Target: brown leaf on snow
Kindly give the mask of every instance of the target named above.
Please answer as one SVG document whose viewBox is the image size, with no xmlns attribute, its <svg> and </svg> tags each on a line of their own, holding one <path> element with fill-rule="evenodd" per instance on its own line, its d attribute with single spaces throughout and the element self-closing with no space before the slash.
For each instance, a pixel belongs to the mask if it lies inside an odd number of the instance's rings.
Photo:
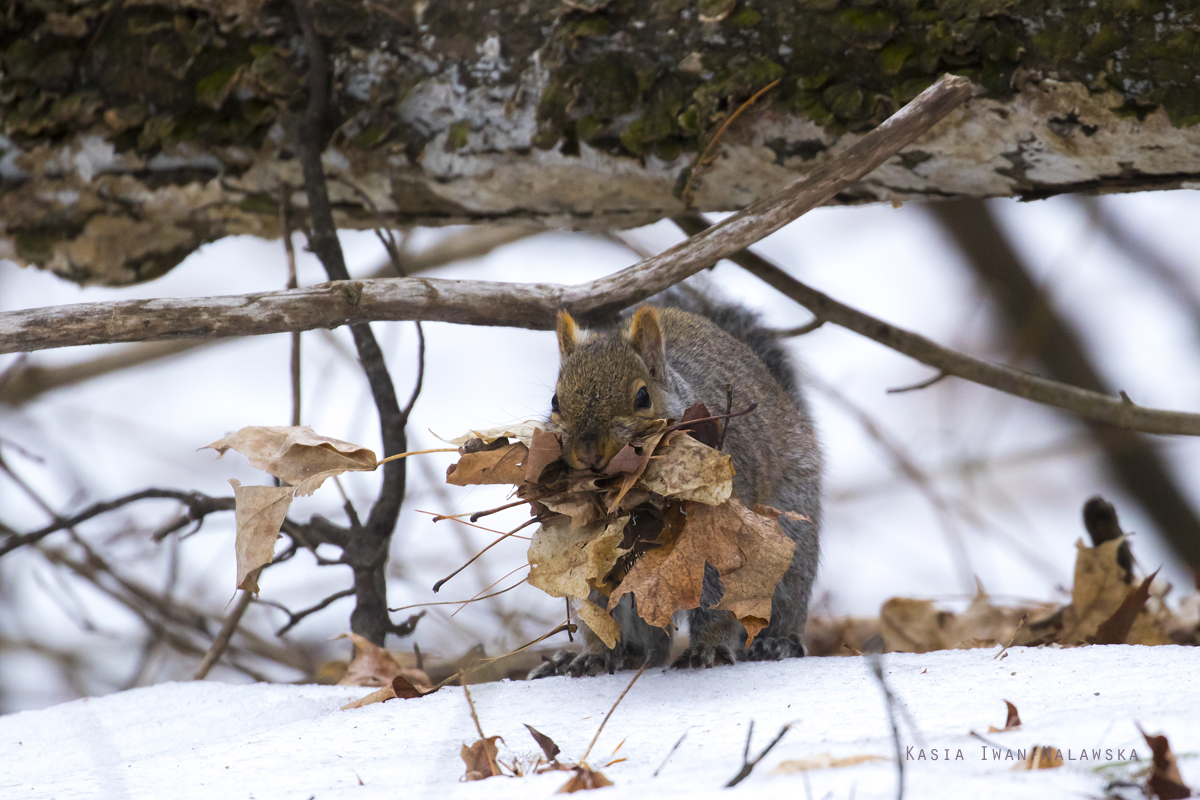
<svg viewBox="0 0 1200 800">
<path fill-rule="evenodd" d="M 603 774 L 585 765 L 579 765 L 574 768 L 574 775 L 555 793 L 572 793 L 583 790 L 590 790 L 614 785 Z"/>
<path fill-rule="evenodd" d="M 1150 735 L 1137 726 L 1151 749 L 1152 757 L 1152 769 L 1147 780 L 1147 795 L 1164 800 L 1180 800 L 1191 796 L 1191 789 L 1184 783 L 1166 735 Z"/>
<path fill-rule="evenodd" d="M 524 463 L 524 480 L 530 483 L 537 483 L 548 466 L 561 458 L 562 452 L 560 436 L 553 432 L 540 429 L 535 429 L 532 434 L 528 455 Z"/>
<path fill-rule="evenodd" d="M 422 670 L 403 667 L 390 652 L 356 633 L 342 634 L 338 638 L 350 638 L 355 646 L 355 654 L 338 685 L 388 687 L 396 677 L 403 677 L 412 684 L 429 686 L 433 683 Z"/>
<path fill-rule="evenodd" d="M 795 545 L 778 526 L 779 511 L 760 506 L 751 511 L 732 497 L 726 504 L 715 506 L 689 501 L 669 507 L 659 541 L 663 546 L 647 552 L 633 567 L 610 597 L 610 613 L 623 594 L 634 593 L 639 615 L 651 625 L 666 628 L 676 610 L 698 607 L 706 563 L 712 565 L 720 575 L 724 593 L 716 608 L 733 611 L 750 633 L 747 645 L 770 618 L 771 600 L 775 587 L 790 564 Z"/>
<path fill-rule="evenodd" d="M 1007 708 L 1007 716 L 1004 728 L 997 728 L 989 725 L 988 732 L 993 733 L 1003 732 L 1016 729 L 1022 724 L 1017 710 L 1015 705 L 1009 701 L 1005 700 Z"/>
<path fill-rule="evenodd" d="M 478 740 L 469 745 L 463 744 L 461 750 L 461 756 L 466 765 L 466 770 L 463 780 L 468 781 L 480 780 L 501 775 L 501 770 L 496 760 L 498 753 L 498 748 L 495 743 L 498 739 L 504 741 L 498 735 Z"/>
<path fill-rule="evenodd" d="M 846 767 L 864 763 L 887 760 L 886 758 L 876 755 L 867 754 L 841 757 L 835 757 L 828 753 L 823 753 L 818 755 L 801 759 L 787 760 L 780 763 L 771 771 L 776 774 L 793 774 L 815 770 Z"/>
<path fill-rule="evenodd" d="M 1125 598 L 1115 612 L 1099 626 L 1095 634 L 1088 639 L 1088 644 L 1104 644 L 1108 645 L 1125 644 L 1133 627 L 1135 621 L 1145 605 L 1150 595 L 1151 585 L 1159 570 L 1144 579 L 1136 589 L 1129 589 Z"/>
<path fill-rule="evenodd" d="M 438 688 L 430 684 L 428 678 L 422 670 L 404 670 L 410 675 L 396 675 L 390 683 L 375 691 L 357 700 L 342 706 L 342 710 L 347 710 L 360 708 L 376 703 L 384 702 L 394 699 L 413 699 L 437 692 Z"/>
<path fill-rule="evenodd" d="M 520 484 L 524 479 L 524 471 L 523 464 L 530 450 L 521 442 L 515 442 L 501 448 L 470 453 L 465 455 L 455 464 L 449 465 L 446 482 L 458 486 L 486 484 Z"/>
<path fill-rule="evenodd" d="M 549 737 L 527 724 L 524 724 L 530 733 L 544 753 L 548 762 L 555 762 L 561 750 L 557 744 Z"/>
<path fill-rule="evenodd" d="M 1057 640 L 1063 644 L 1082 644 L 1095 635 L 1102 623 L 1111 618 L 1127 597 L 1130 588 L 1124 583 L 1124 571 L 1118 563 L 1117 553 L 1124 538 L 1107 541 L 1095 547 L 1088 547 L 1081 538 L 1077 543 L 1077 557 L 1071 603 L 1064 611 L 1064 627 Z"/>
<path fill-rule="evenodd" d="M 373 451 L 358 445 L 319 435 L 308 426 L 249 426 L 200 449 L 216 449 L 221 456 L 230 449 L 243 453 L 252 465 L 295 487 L 295 493 L 301 496 L 310 495 L 329 477 L 349 471 L 371 471 L 376 468 L 377 460 Z"/>
<path fill-rule="evenodd" d="M 235 493 L 237 588 L 254 594 L 258 594 L 257 573 L 258 568 L 272 561 L 275 544 L 292 499 L 293 487 L 242 486 L 238 480 L 230 479 Z"/>
<path fill-rule="evenodd" d="M 681 500 L 690 500 L 709 505 L 719 505 L 731 497 L 734 469 L 731 456 L 707 446 L 690 436 L 679 436 L 674 438 L 665 446 L 658 448 L 642 476 L 642 481 L 649 491 Z"/>
</svg>

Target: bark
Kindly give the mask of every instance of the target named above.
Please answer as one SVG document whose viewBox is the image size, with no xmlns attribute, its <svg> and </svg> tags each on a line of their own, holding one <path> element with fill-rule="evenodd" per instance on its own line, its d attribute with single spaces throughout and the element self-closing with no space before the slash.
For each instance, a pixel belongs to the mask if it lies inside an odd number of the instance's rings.
<svg viewBox="0 0 1200 800">
<path fill-rule="evenodd" d="M 839 0 L 321 0 L 313 9 L 332 64 L 332 139 L 323 157 L 327 173 L 361 187 L 393 226 L 499 221 L 603 229 L 647 223 L 686 210 L 679 193 L 690 177 L 697 210 L 741 209 L 842 151 L 946 70 L 965 75 L 977 84 L 977 97 L 870 176 L 839 193 L 831 202 L 850 203 L 952 196 L 1044 196 L 1067 191 L 1107 192 L 1200 185 L 1200 53 L 1194 12 L 1162 0 L 885 0 L 872 6 Z M 289 146 L 307 99 L 305 48 L 289 4 L 275 0 L 44 0 L 0 2 L 0 114 L 0 257 L 41 266 L 80 283 L 122 284 L 150 279 L 170 269 L 200 245 L 230 234 L 279 235 L 278 207 L 285 193 L 304 212 L 301 168 Z M 349 183 L 334 179 L 329 189 L 338 227 L 368 227 L 378 222 Z M 693 162 L 722 123 L 749 97 L 778 78 L 780 82 L 721 135 L 714 162 L 691 173 Z"/>
</svg>

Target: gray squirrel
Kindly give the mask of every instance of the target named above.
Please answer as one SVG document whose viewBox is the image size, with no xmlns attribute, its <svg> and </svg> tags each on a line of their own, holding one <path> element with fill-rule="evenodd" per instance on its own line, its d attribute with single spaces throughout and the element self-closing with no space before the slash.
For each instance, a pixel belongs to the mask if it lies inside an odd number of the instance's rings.
<svg viewBox="0 0 1200 800">
<path fill-rule="evenodd" d="M 722 592 L 716 570 L 707 565 L 699 607 L 676 615 L 686 615 L 691 643 L 673 663 L 674 667 L 706 668 L 739 660 L 773 660 L 804 655 L 804 632 L 809 600 L 818 565 L 822 458 L 809 410 L 788 355 L 775 336 L 744 308 L 715 301 L 709 292 L 685 284 L 652 298 L 616 329 L 608 332 L 583 332 L 567 312 L 559 313 L 557 332 L 561 364 L 549 422 L 562 436 L 564 458 L 573 469 L 602 469 L 649 419 L 682 417 L 684 411 L 699 401 L 716 414 L 727 406 L 727 386 L 731 386 L 738 409 L 757 402 L 757 410 L 730 422 L 724 448 L 734 462 L 733 492 L 748 508 L 760 503 L 803 515 L 808 521 L 779 520 L 785 532 L 796 544 L 793 560 L 773 595 L 770 624 L 745 649 L 746 631 L 729 611 L 712 611 Z M 582 676 L 664 664 L 670 652 L 671 633 L 649 625 L 638 616 L 632 595 L 624 596 L 612 614 L 622 632 L 613 650 L 583 625 L 585 643 L 582 654 L 561 650 L 530 673 L 530 679 L 558 675 Z"/>
</svg>

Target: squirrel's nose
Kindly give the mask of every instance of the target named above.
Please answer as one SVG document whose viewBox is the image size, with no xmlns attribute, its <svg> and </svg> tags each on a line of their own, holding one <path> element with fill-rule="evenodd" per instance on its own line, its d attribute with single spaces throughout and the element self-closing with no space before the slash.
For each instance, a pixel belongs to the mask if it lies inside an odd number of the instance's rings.
<svg viewBox="0 0 1200 800">
<path fill-rule="evenodd" d="M 577 456 L 582 469 L 597 469 L 600 465 L 602 459 L 594 442 L 581 443 Z"/>
</svg>

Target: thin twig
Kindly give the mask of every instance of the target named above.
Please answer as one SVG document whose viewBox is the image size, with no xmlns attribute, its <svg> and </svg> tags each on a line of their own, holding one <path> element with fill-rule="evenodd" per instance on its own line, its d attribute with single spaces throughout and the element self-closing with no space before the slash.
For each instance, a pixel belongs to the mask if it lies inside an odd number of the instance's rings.
<svg viewBox="0 0 1200 800">
<path fill-rule="evenodd" d="M 897 394 L 920 390 L 927 388 L 936 384 L 949 376 L 945 371 L 939 371 L 936 375 L 930 378 L 911 385 L 899 387 L 890 388 L 885 391 L 889 394 Z"/>
<path fill-rule="evenodd" d="M 478 732 L 480 739 L 485 739 L 487 738 L 482 729 L 480 721 L 469 690 L 465 673 L 460 682 L 462 688 L 470 710 L 471 716 Z"/>
<path fill-rule="evenodd" d="M 641 667 L 628 684 L 616 700 L 604 718 L 584 753 L 580 758 L 578 763 L 582 765 L 586 763 L 587 757 L 597 741 L 606 724 L 618 706 L 635 683 L 647 669 L 649 661 L 645 661 Z"/>
<path fill-rule="evenodd" d="M 656 769 L 652 774 L 652 777 L 657 777 L 661 771 L 666 765 L 669 760 L 680 746 L 686 737 L 687 731 L 685 730 L 684 732 L 674 744 Z"/>
<path fill-rule="evenodd" d="M 271 604 L 289 614 L 289 621 L 276 631 L 276 636 L 282 637 L 302 620 L 312 614 L 322 610 L 338 600 L 355 594 L 355 589 L 351 587 L 330 595 L 315 605 L 297 612 L 292 612 L 281 605 Z"/>
<path fill-rule="evenodd" d="M 211 669 L 219 660 L 228 647 L 233 635 L 236 631 L 242 617 L 253 599 L 253 594 L 243 590 L 233 610 L 228 616 L 193 676 L 193 680 L 204 680 Z"/>
<path fill-rule="evenodd" d="M 412 604 L 395 608 L 388 608 L 392 612 L 397 612 L 415 608 L 421 608 L 433 606 L 448 605 L 463 605 L 488 599 L 510 591 L 525 583 L 527 578 L 511 586 L 491 594 L 482 596 L 477 596 L 465 601 L 434 601 L 423 603 Z"/>
<path fill-rule="evenodd" d="M 869 666 L 879 685 L 884 697 L 895 746 L 898 776 L 897 800 L 903 800 L 905 783 L 904 778 L 904 755 L 896 718 L 895 709 L 898 703 L 888 684 L 884 675 L 882 657 L 878 649 L 869 646 L 880 637 L 873 637 L 873 641 L 868 643 L 869 648 L 874 651 L 867 654 Z M 881 647 L 883 642 L 879 641 L 875 647 Z"/>
<path fill-rule="evenodd" d="M 458 574 L 497 544 L 507 539 L 526 527 L 538 521 L 539 520 L 535 517 L 525 521 L 511 531 L 504 534 L 486 546 L 458 568 L 444 578 L 436 582 L 433 586 L 432 592 L 437 593 L 444 584 Z M 463 524 L 471 524 L 466 523 L 461 520 L 454 520 Z"/>
<path fill-rule="evenodd" d="M 730 788 L 738 784 L 750 775 L 754 768 L 782 739 L 791 727 L 791 723 L 785 724 L 770 743 L 753 759 L 749 759 L 749 752 L 754 725 L 751 719 L 744 749 L 743 764 L 738 773 L 726 784 L 724 788 Z"/>
</svg>

